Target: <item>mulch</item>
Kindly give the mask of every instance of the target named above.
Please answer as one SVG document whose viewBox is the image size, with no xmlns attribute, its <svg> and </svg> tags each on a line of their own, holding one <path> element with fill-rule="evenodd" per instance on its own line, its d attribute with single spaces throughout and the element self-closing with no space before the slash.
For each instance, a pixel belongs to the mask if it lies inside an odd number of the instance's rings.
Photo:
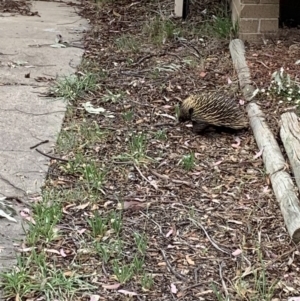
<svg viewBox="0 0 300 301">
<path fill-rule="evenodd" d="M 101 141 L 83 150 L 86 158 L 97 158 L 102 165 L 109 166 L 106 182 L 103 187 L 105 194 L 100 195 L 96 208 L 102 214 L 115 210 L 120 199 L 124 202 L 122 240 L 126 242 L 124 253 L 129 262 L 133 251 L 131 241 L 134 232 L 145 233 L 147 238 L 147 250 L 145 260 L 145 269 L 154 276 L 154 286 L 147 291 L 142 289 L 138 281 L 134 278 L 119 288 L 138 294 L 137 300 L 217 300 L 213 286 L 222 294 L 231 296 L 230 300 L 261 300 L 262 279 L 264 275 L 267 290 L 276 283 L 272 300 L 285 300 L 290 296 L 300 295 L 299 266 L 300 262 L 298 247 L 291 242 L 261 158 L 251 130 L 234 133 L 210 132 L 204 135 L 195 135 L 187 125 L 176 123 L 175 108 L 189 94 L 215 90 L 238 91 L 237 78 L 229 52 L 229 41 L 201 33 L 199 25 L 206 21 L 202 14 L 205 9 L 213 15 L 216 1 L 205 1 L 193 4 L 189 18 L 185 22 L 172 18 L 172 23 L 186 31 L 183 38 L 167 38 L 164 44 L 155 45 L 146 29 L 148 23 L 159 15 L 169 16 L 173 9 L 173 1 L 140 1 L 118 0 L 113 2 L 107 1 L 100 6 L 87 1 L 83 3 L 81 15 L 91 21 L 91 29 L 85 37 L 85 60 L 91 62 L 91 71 L 106 74 L 101 80 L 98 91 L 89 93 L 75 103 L 75 114 L 70 119 L 66 118 L 65 127 L 71 122 L 85 118 L 91 123 L 96 122 L 100 129 L 109 129 L 109 134 Z M 294 63 L 298 58 L 290 50 L 292 45 L 299 43 L 299 31 L 287 35 L 271 38 L 261 45 L 246 45 L 246 56 L 254 83 L 260 88 L 268 87 L 273 72 L 283 67 L 294 77 L 299 75 L 300 67 Z M 100 285 L 114 283 L 113 272 L 109 264 L 104 267 L 97 256 L 85 258 L 81 255 L 80 262 L 90 263 L 83 268 L 86 274 L 97 275 L 100 289 L 96 293 L 104 300 L 125 300 L 116 290 L 103 289 Z M 146 138 L 146 156 L 139 165 L 126 164 L 118 157 L 129 152 L 128 141 L 143 132 Z M 280 112 L 290 104 L 262 95 L 259 102 L 275 135 L 277 135 Z M 89 101 L 96 107 L 102 106 L 114 115 L 114 120 L 101 116 L 83 115 L 82 104 Z M 118 46 L 115 40 L 125 35 L 134 37 L 139 46 L 136 51 Z M 196 166 L 190 171 L 183 169 L 180 160 L 192 152 L 195 156 Z M 48 180 L 57 184 L 71 178 L 57 167 Z M 62 222 L 67 225 L 82 225 L 82 212 L 74 215 L 65 215 Z M 107 91 L 117 94 L 121 92 L 123 97 L 115 101 L 103 101 Z M 71 240 L 65 240 L 60 248 L 77 249 Z M 133 110 L 133 118 L 129 123 L 122 115 L 129 110 Z M 157 139 L 158 130 L 165 131 L 166 140 Z M 63 185 L 64 189 L 76 187 L 76 177 L 71 184 Z M 198 34 L 194 32 L 188 28 L 199 28 Z M 62 265 L 67 266 L 68 262 L 65 257 Z M 64 154 L 66 158 L 72 158 L 72 154 Z M 71 256 L 70 261 L 79 259 Z"/>
</svg>

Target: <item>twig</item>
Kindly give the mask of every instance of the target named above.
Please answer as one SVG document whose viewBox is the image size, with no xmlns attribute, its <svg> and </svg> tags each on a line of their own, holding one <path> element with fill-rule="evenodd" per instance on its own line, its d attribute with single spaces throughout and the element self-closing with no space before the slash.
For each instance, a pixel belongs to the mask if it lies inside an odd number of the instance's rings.
<svg viewBox="0 0 300 301">
<path fill-rule="evenodd" d="M 49 158 L 52 159 L 59 161 L 65 162 L 69 162 L 69 160 L 56 157 L 45 153 L 36 148 L 35 150 L 42 155 L 44 155 L 44 156 Z"/>
<path fill-rule="evenodd" d="M 35 145 L 30 147 L 30 149 L 33 149 L 41 145 L 49 142 L 49 140 L 46 140 L 42 141 L 39 143 Z"/>
<path fill-rule="evenodd" d="M 229 251 L 224 250 L 217 245 L 214 241 L 208 234 L 204 227 L 198 222 L 190 218 L 188 219 L 191 221 L 195 224 L 202 229 L 206 236 L 214 247 L 218 250 L 226 254 L 231 255 Z"/>
<path fill-rule="evenodd" d="M 268 69 L 270 69 L 266 64 L 261 61 L 256 61 L 258 62 Z"/>
<path fill-rule="evenodd" d="M 183 281 L 186 281 L 186 278 L 179 273 L 174 270 L 167 258 L 163 249 L 160 249 L 160 250 L 165 261 L 169 269 L 176 277 L 177 278 Z"/>
<path fill-rule="evenodd" d="M 158 189 L 157 186 L 150 181 L 144 176 L 140 170 L 136 165 L 135 163 L 134 165 L 135 169 L 136 169 L 142 178 L 146 181 L 157 190 Z"/>
<path fill-rule="evenodd" d="M 183 184 L 191 187 L 195 187 L 194 186 L 193 184 L 186 181 L 173 179 L 171 181 L 176 184 Z"/>
<path fill-rule="evenodd" d="M 226 299 L 227 301 L 228 294 L 229 296 L 228 290 L 225 283 L 222 273 L 222 266 L 223 262 L 222 261 L 219 265 L 219 273 L 223 288 L 225 292 Z"/>
<path fill-rule="evenodd" d="M 143 57 L 135 63 L 134 63 L 130 66 L 135 66 L 139 65 L 144 61 L 156 55 L 157 54 L 151 54 Z"/>
<path fill-rule="evenodd" d="M 151 173 L 157 177 L 163 179 L 164 180 L 168 180 L 169 178 L 170 177 L 166 175 L 162 175 L 158 173 L 154 170 L 150 170 Z"/>
<path fill-rule="evenodd" d="M 159 229 L 160 234 L 164 236 L 165 237 L 162 231 L 162 227 L 155 221 L 149 217 L 143 212 L 141 210 L 141 214 L 156 225 Z"/>
</svg>

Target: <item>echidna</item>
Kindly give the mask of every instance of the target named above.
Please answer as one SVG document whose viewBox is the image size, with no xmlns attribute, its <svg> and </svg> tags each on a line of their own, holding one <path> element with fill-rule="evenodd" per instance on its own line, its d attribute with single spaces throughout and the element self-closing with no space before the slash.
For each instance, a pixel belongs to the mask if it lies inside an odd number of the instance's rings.
<svg viewBox="0 0 300 301">
<path fill-rule="evenodd" d="M 209 126 L 222 127 L 238 130 L 239 129 L 248 128 L 248 121 L 243 111 L 241 110 L 233 99 L 217 92 L 210 93 L 203 93 L 199 95 L 193 95 L 185 99 L 181 104 L 178 118 L 179 122 L 192 121 L 193 125 L 193 132 L 199 133 Z"/>
</svg>

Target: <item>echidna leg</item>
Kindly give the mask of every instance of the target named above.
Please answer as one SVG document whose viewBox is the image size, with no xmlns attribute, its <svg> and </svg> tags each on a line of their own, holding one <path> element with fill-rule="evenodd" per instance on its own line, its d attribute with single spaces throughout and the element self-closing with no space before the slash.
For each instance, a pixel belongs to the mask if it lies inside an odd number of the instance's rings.
<svg viewBox="0 0 300 301">
<path fill-rule="evenodd" d="M 198 122 L 194 121 L 192 122 L 193 126 L 193 132 L 196 133 L 200 133 L 204 131 L 204 129 L 208 127 L 209 125 L 208 123 L 204 122 Z"/>
</svg>

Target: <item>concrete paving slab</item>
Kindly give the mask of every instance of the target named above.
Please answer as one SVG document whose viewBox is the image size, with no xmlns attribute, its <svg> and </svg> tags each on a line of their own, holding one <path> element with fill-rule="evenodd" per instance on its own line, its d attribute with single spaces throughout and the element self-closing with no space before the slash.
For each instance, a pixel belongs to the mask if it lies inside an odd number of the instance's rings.
<svg viewBox="0 0 300 301">
<path fill-rule="evenodd" d="M 36 151 L 29 148 L 45 139 L 50 142 L 39 147 L 43 151 L 47 153 L 52 150 L 60 130 L 66 108 L 66 101 L 41 97 L 39 93 L 47 84 L 43 82 L 38 83 L 33 79 L 39 77 L 54 77 L 74 73 L 74 68 L 81 60 L 84 50 L 76 47 L 58 48 L 52 48 L 49 44 L 55 44 L 56 35 L 61 34 L 64 41 L 72 42 L 82 40 L 82 35 L 88 28 L 88 22 L 78 15 L 74 7 L 57 2 L 34 1 L 31 11 L 38 11 L 40 16 L 20 16 L 20 15 L 0 17 L 0 154 L 0 197 L 19 197 L 27 201 L 33 196 L 39 195 L 49 166 L 49 159 Z M 19 222 L 13 223 L 1 217 L 0 222 L 0 271 L 15 264 L 15 249 L 24 237 L 20 215 L 15 217 Z M 20 211 L 24 206 L 15 202 L 16 210 Z M 25 74 L 30 72 L 30 78 L 25 78 Z M 37 45 L 45 45 L 40 47 L 34 47 Z"/>
</svg>

